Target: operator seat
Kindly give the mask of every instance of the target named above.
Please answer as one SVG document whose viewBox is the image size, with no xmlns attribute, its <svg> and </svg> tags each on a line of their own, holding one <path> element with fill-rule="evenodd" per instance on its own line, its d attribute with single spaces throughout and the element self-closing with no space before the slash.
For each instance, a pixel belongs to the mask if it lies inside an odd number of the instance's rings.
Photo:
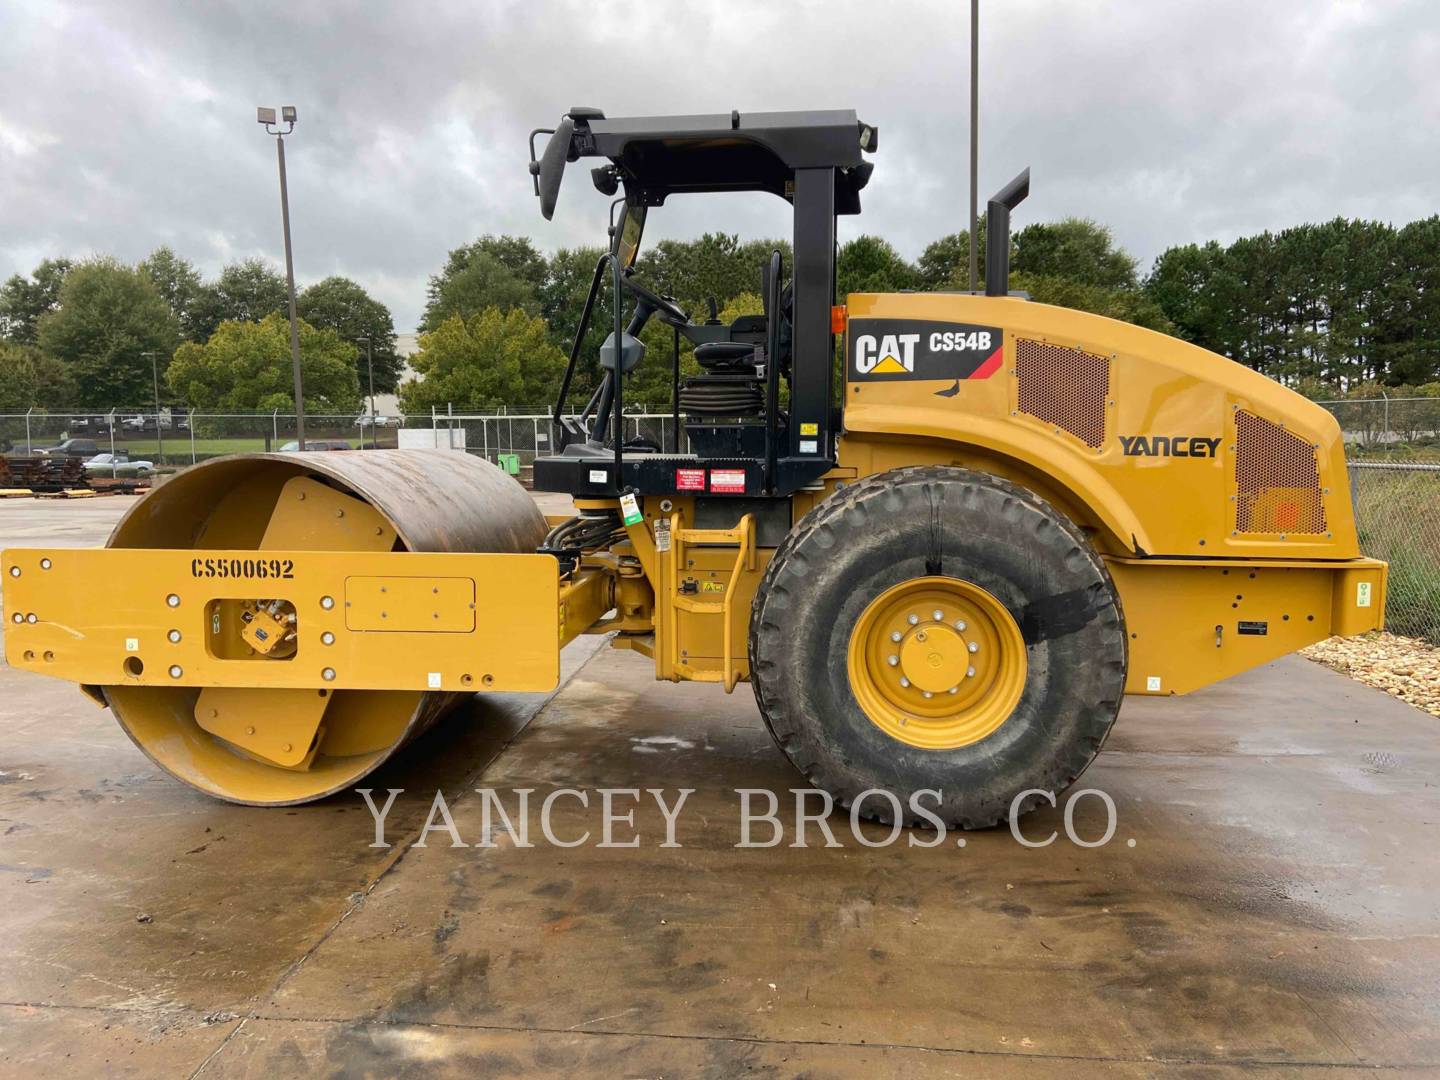
<svg viewBox="0 0 1440 1080">
<path fill-rule="evenodd" d="M 760 415 L 763 411 L 764 348 L 756 343 L 734 340 L 699 344 L 694 351 L 694 357 L 704 373 L 687 380 L 680 390 L 680 407 L 682 412 L 692 417 L 740 417 Z"/>
</svg>

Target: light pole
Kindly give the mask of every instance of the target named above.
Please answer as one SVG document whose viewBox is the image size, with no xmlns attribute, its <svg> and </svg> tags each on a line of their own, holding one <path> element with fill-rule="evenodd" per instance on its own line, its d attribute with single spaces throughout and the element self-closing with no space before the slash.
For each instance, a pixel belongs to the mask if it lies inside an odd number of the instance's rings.
<svg viewBox="0 0 1440 1080">
<path fill-rule="evenodd" d="M 362 339 L 366 345 L 367 353 L 367 371 L 369 394 L 369 407 L 371 444 L 372 448 L 378 448 L 375 417 L 375 400 L 373 378 L 373 335 L 368 334 Z"/>
<path fill-rule="evenodd" d="M 290 342 L 292 359 L 296 415 L 297 445 L 299 450 L 305 450 L 303 390 L 298 335 L 298 324 L 292 253 L 284 145 L 283 137 L 292 132 L 298 118 L 295 106 L 284 106 L 281 110 L 281 121 L 287 126 L 282 131 L 277 123 L 275 108 L 257 107 L 257 121 L 265 127 L 266 131 L 276 137 L 289 308 Z"/>
<path fill-rule="evenodd" d="M 979 0 L 971 0 L 970 131 L 970 208 L 969 243 L 969 285 L 971 293 L 978 292 L 978 66 Z"/>
<path fill-rule="evenodd" d="M 154 398 L 157 445 L 156 464 L 157 470 L 163 463 L 163 436 L 161 426 L 161 411 L 158 380 L 158 352 L 151 350 L 141 354 L 150 358 L 152 362 L 152 375 Z"/>
</svg>

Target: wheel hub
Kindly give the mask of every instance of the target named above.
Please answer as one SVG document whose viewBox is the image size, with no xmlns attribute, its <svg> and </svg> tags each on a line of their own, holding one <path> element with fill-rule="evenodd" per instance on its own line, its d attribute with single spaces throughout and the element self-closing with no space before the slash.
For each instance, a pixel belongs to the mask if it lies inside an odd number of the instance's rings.
<svg viewBox="0 0 1440 1080">
<path fill-rule="evenodd" d="M 1011 714 L 1023 691 L 1027 669 L 1024 642 L 1014 618 L 999 600 L 979 586 L 958 579 L 934 576 L 907 581 L 882 592 L 863 611 L 852 634 L 848 656 L 851 687 L 863 711 L 882 731 L 907 744 L 927 749 L 951 749 L 977 742 L 996 731 Z"/>
</svg>

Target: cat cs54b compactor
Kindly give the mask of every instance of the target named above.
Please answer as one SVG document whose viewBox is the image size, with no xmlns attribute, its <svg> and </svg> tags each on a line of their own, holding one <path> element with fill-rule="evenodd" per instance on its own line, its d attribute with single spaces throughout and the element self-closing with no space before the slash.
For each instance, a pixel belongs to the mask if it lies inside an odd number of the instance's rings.
<svg viewBox="0 0 1440 1080">
<path fill-rule="evenodd" d="M 1381 626 L 1387 569 L 1358 548 L 1339 428 L 1329 413 L 1255 372 L 1178 339 L 1008 293 L 1009 213 L 1029 189 L 1025 173 L 989 202 L 985 293 L 835 295 L 837 216 L 858 214 L 878 133 L 847 110 L 615 119 L 576 107 L 532 145 L 531 173 L 544 217 L 551 218 L 567 163 L 594 157 L 593 186 L 614 199 L 610 249 L 597 263 L 555 414 L 556 452 L 533 462 L 534 487 L 574 496 L 574 516 L 546 519 L 516 482 L 476 456 L 438 450 L 252 454 L 218 459 L 181 472 L 136 504 L 101 550 L 13 549 L 3 554 L 6 659 L 17 668 L 73 680 L 112 712 L 141 749 L 176 778 L 219 798 L 260 805 L 301 803 L 353 785 L 467 694 L 555 688 L 562 647 L 587 632 L 653 659 L 657 678 L 752 686 L 763 720 L 798 771 L 845 802 L 868 788 L 941 791 L 937 814 L 963 828 L 1003 819 L 1018 793 L 1069 786 L 1103 746 L 1124 693 L 1181 695 L 1323 638 Z M 647 213 L 678 194 L 768 192 L 793 208 L 793 265 L 775 252 L 759 267 L 764 315 L 699 321 L 632 274 Z M 625 376 L 646 361 L 640 330 L 653 318 L 673 328 L 673 401 L 667 446 L 626 437 Z M 579 364 L 595 365 L 597 390 L 577 412 L 567 399 Z M 603 310 L 608 338 L 587 356 L 587 326 Z M 691 345 L 699 373 L 681 377 L 679 339 Z"/>
</svg>

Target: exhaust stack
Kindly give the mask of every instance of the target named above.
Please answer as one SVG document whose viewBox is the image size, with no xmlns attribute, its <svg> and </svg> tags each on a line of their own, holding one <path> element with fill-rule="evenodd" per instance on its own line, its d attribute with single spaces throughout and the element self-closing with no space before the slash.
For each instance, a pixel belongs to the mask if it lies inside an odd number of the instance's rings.
<svg viewBox="0 0 1440 1080">
<path fill-rule="evenodd" d="M 1029 195 L 1030 171 L 1028 167 L 988 200 L 985 269 L 985 295 L 990 296 L 1008 296 L 1010 221 L 1010 212 Z"/>
</svg>

